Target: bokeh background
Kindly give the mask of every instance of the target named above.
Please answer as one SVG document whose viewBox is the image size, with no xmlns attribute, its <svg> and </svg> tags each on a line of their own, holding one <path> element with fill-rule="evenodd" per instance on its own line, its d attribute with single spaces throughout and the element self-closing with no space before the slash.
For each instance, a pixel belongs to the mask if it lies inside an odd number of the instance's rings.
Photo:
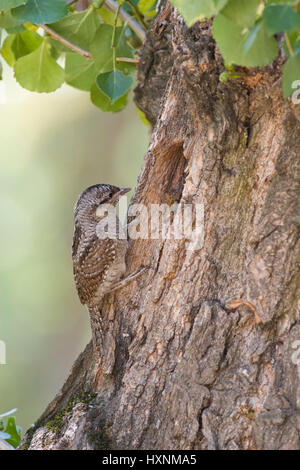
<svg viewBox="0 0 300 470">
<path fill-rule="evenodd" d="M 66 86 L 52 94 L 33 94 L 19 87 L 13 78 L 10 69 L 4 68 L 4 80 L 0 84 L 0 224 L 0 339 L 6 343 L 6 365 L 0 365 L 0 414 L 13 408 L 19 408 L 16 417 L 24 432 L 39 416 L 62 385 L 74 361 L 90 339 L 88 313 L 78 300 L 73 281 L 71 257 L 71 248 L 73 229 L 73 206 L 80 192 L 88 186 L 100 182 L 135 187 L 137 178 L 148 143 L 148 130 L 138 117 L 131 97 L 131 104 L 119 114 L 103 113 L 90 102 L 88 94 Z"/>
</svg>

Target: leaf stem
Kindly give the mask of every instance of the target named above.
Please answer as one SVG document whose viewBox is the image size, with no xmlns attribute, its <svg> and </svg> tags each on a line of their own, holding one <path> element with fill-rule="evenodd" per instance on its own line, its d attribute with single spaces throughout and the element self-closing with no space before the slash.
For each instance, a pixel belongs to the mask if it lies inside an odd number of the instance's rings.
<svg viewBox="0 0 300 470">
<path fill-rule="evenodd" d="M 292 56 L 293 54 L 293 50 L 288 36 L 287 32 L 284 32 L 284 36 L 287 47 L 290 55 Z"/>
<path fill-rule="evenodd" d="M 139 63 L 139 59 L 135 58 L 119 57 L 117 57 L 116 60 L 116 62 L 124 62 L 137 64 Z"/>
<path fill-rule="evenodd" d="M 141 40 L 143 43 L 144 41 L 146 36 L 146 32 L 144 28 L 133 18 L 124 10 L 121 8 L 119 8 L 119 15 L 121 19 L 125 22 L 127 22 L 129 26 L 136 34 Z M 104 4 L 110 11 L 115 12 L 117 11 L 118 7 L 118 5 L 116 1 L 112 0 L 105 0 Z"/>
<path fill-rule="evenodd" d="M 45 25 L 40 25 L 38 24 L 37 26 L 45 30 L 50 37 L 56 40 L 61 43 L 67 47 L 71 50 L 86 58 L 91 59 L 92 59 L 92 56 L 89 51 L 83 49 L 67 40 L 53 30 L 49 27 Z M 134 58 L 120 57 L 116 57 L 116 62 L 118 62 L 139 63 L 139 60 Z"/>
<path fill-rule="evenodd" d="M 133 2 L 132 0 L 126 0 L 126 2 L 130 5 L 137 20 L 146 30 L 148 29 L 148 25 L 147 24 L 144 20 L 139 11 L 137 7 Z"/>
<path fill-rule="evenodd" d="M 113 60 L 114 66 L 118 60 L 115 56 L 115 34 L 117 21 L 117 17 L 120 16 L 121 19 L 128 24 L 130 28 L 134 31 L 141 40 L 144 41 L 146 33 L 140 24 L 126 12 L 113 0 L 104 0 L 103 4 L 111 11 L 115 12 L 115 16 L 114 29 L 112 38 Z M 88 59 L 92 59 L 92 56 L 90 52 L 78 46 L 65 38 L 56 32 L 51 28 L 47 25 L 36 24 L 38 27 L 43 29 L 51 38 L 56 40 L 67 47 L 69 49 Z M 123 57 L 118 61 L 125 61 Z M 126 62 L 134 61 L 134 59 L 128 60 Z"/>
<path fill-rule="evenodd" d="M 112 50 L 113 62 L 113 69 L 115 73 L 116 67 L 116 46 L 115 42 L 116 36 L 116 30 L 118 17 L 120 9 L 120 5 L 118 3 L 117 9 L 115 13 L 113 28 L 111 46 Z"/>
<path fill-rule="evenodd" d="M 50 37 L 58 41 L 70 49 L 82 56 L 90 59 L 93 57 L 92 56 L 89 51 L 87 51 L 83 49 L 66 39 L 62 36 L 46 25 L 37 24 L 38 27 L 43 29 Z"/>
</svg>

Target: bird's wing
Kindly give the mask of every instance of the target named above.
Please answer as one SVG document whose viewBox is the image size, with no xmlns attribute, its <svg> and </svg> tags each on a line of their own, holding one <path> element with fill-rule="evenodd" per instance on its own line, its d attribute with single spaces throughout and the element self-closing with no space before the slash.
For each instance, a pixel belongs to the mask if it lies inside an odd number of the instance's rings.
<svg viewBox="0 0 300 470">
<path fill-rule="evenodd" d="M 75 282 L 81 303 L 86 304 L 95 296 L 100 285 L 104 282 L 107 271 L 109 267 L 114 260 L 115 256 L 115 242 L 111 239 L 102 240 L 95 236 L 91 241 L 83 252 L 78 261 L 74 261 L 73 265 Z"/>
<path fill-rule="evenodd" d="M 72 258 L 74 259 L 76 256 L 79 245 L 80 240 L 82 232 L 82 231 L 80 227 L 81 226 L 75 225 L 73 237 L 72 250 Z"/>
</svg>

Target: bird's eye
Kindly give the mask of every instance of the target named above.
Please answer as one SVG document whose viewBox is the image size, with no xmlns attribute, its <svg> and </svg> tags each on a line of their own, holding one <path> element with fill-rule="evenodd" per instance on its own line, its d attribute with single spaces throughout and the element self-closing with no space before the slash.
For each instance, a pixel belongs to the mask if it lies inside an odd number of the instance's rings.
<svg viewBox="0 0 300 470">
<path fill-rule="evenodd" d="M 104 204 L 108 203 L 111 198 L 112 198 L 113 194 L 114 193 L 110 192 L 105 199 L 103 199 L 100 203 L 101 205 Z"/>
</svg>

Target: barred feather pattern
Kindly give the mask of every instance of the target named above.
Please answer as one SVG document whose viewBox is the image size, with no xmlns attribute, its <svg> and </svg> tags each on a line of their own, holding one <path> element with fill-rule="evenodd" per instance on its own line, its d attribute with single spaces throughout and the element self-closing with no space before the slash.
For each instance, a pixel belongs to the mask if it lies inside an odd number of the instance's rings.
<svg viewBox="0 0 300 470">
<path fill-rule="evenodd" d="M 101 348 L 103 343 L 104 331 L 103 321 L 101 315 L 100 308 L 104 295 L 110 291 L 117 281 L 118 282 L 124 273 L 126 268 L 125 261 L 125 256 L 127 248 L 127 240 L 106 238 L 102 239 L 97 237 L 97 224 L 100 222 L 96 212 L 98 206 L 103 202 L 107 203 L 113 194 L 119 191 L 119 188 L 109 185 L 94 185 L 83 192 L 76 203 L 75 210 L 75 225 L 72 249 L 73 268 L 75 283 L 79 298 L 82 304 L 86 305 L 89 311 L 91 324 L 94 348 L 97 352 L 101 353 Z M 116 221 L 119 228 L 119 221 L 117 217 Z"/>
</svg>

